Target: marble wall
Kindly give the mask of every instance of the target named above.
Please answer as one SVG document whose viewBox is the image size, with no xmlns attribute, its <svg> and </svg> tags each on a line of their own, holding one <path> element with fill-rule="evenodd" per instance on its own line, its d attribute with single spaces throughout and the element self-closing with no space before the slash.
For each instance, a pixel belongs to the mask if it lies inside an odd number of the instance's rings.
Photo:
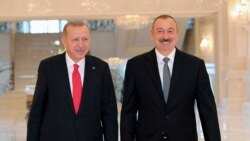
<svg viewBox="0 0 250 141">
<path fill-rule="evenodd" d="M 5 93 L 10 90 L 13 86 L 12 75 L 12 64 L 10 60 L 10 34 L 6 33 L 0 33 L 0 41 L 1 45 L 0 50 L 0 95 L 4 94 Z"/>
</svg>

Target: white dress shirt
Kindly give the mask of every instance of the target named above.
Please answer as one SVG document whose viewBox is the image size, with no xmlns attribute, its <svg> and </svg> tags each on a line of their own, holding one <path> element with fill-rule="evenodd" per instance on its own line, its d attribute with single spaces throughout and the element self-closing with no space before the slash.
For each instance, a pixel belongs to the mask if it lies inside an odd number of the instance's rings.
<svg viewBox="0 0 250 141">
<path fill-rule="evenodd" d="M 174 49 L 168 56 L 164 56 L 161 54 L 160 53 L 157 49 L 155 49 L 157 61 L 159 73 L 160 75 L 162 87 L 163 87 L 163 69 L 165 62 L 162 60 L 166 57 L 167 57 L 171 60 L 168 61 L 168 65 L 170 72 L 171 77 L 172 75 L 173 67 L 174 59 L 176 51 L 176 48 L 174 48 Z"/>
<path fill-rule="evenodd" d="M 67 51 L 65 57 L 66 57 L 66 61 L 68 72 L 69 80 L 70 82 L 71 94 L 73 94 L 73 88 L 72 79 L 72 75 L 74 68 L 74 66 L 75 62 L 71 59 L 67 53 Z M 79 66 L 78 70 L 81 76 L 82 83 L 83 85 L 84 80 L 83 82 L 84 78 L 85 62 L 85 58 L 83 58 L 83 59 L 76 63 L 76 64 L 80 65 Z"/>
</svg>

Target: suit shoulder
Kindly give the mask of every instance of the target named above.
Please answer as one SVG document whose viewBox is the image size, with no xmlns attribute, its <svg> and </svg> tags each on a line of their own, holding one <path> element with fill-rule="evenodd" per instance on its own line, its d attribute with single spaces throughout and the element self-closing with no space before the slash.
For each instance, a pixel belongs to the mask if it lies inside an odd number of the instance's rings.
<svg viewBox="0 0 250 141">
<path fill-rule="evenodd" d="M 57 55 L 56 55 L 46 58 L 40 61 L 44 63 L 54 62 L 55 60 L 59 60 L 64 58 L 66 56 L 63 54 L 59 54 Z"/>
<path fill-rule="evenodd" d="M 88 56 L 87 54 L 86 59 L 97 64 L 106 64 L 107 66 L 108 63 L 101 59 L 95 56 L 89 55 Z"/>
<path fill-rule="evenodd" d="M 180 57 L 181 56 L 184 60 L 198 62 L 204 62 L 204 60 L 198 57 L 187 53 L 182 51 L 178 51 L 177 54 L 178 56 L 178 53 Z"/>
<path fill-rule="evenodd" d="M 147 56 L 150 55 L 150 52 L 148 52 L 135 56 L 128 60 L 130 62 L 139 62 L 146 59 Z"/>
</svg>

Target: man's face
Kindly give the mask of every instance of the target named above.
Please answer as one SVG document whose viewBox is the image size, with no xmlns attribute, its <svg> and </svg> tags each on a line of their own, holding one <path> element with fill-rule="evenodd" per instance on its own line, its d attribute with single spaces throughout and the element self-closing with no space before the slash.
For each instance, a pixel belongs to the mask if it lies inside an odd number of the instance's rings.
<svg viewBox="0 0 250 141">
<path fill-rule="evenodd" d="M 66 35 L 62 37 L 62 41 L 67 52 L 71 59 L 75 62 L 77 62 L 84 58 L 88 52 L 90 47 L 90 32 L 87 26 L 70 26 L 68 27 L 67 28 L 67 33 Z"/>
<path fill-rule="evenodd" d="M 177 43 L 178 39 L 178 31 L 177 26 L 174 20 L 170 18 L 166 18 L 168 19 L 157 19 L 154 24 L 151 33 L 151 37 L 155 44 L 158 51 L 163 55 L 168 55 L 175 47 Z"/>
</svg>

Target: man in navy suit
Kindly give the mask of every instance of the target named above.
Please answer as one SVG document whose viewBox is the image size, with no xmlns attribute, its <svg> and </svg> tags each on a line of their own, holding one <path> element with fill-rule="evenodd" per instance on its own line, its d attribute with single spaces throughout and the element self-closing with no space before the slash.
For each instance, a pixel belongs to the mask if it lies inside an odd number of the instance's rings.
<svg viewBox="0 0 250 141">
<path fill-rule="evenodd" d="M 28 121 L 27 136 L 27 141 L 107 141 L 118 141 L 117 108 L 115 94 L 110 71 L 107 63 L 95 57 L 88 55 L 90 44 L 90 32 L 88 26 L 82 22 L 68 22 L 63 29 L 62 42 L 66 49 L 65 53 L 51 57 L 41 61 L 38 71 L 38 76 L 33 101 Z M 82 82 L 82 87 L 80 87 L 80 91 L 81 98 L 77 99 L 80 101 L 77 110 L 74 106 L 73 97 L 73 82 L 72 77 L 73 67 L 76 63 L 79 67 L 79 77 Z"/>
<path fill-rule="evenodd" d="M 205 141 L 221 141 L 216 105 L 214 97 L 212 92 L 208 75 L 206 70 L 204 61 L 201 59 L 185 53 L 177 49 L 176 45 L 178 38 L 178 28 L 175 19 L 168 15 L 159 15 L 153 22 L 151 33 L 151 37 L 155 44 L 155 48 L 148 52 L 128 60 L 125 74 L 124 93 L 121 115 L 121 141 L 198 141 L 195 116 L 195 101 L 197 105 L 204 135 Z M 170 60 L 167 63 L 170 73 L 170 86 L 169 91 L 167 94 L 167 99 L 164 99 L 164 77 L 163 70 L 165 63 L 162 59 L 166 57 Z"/>
</svg>

